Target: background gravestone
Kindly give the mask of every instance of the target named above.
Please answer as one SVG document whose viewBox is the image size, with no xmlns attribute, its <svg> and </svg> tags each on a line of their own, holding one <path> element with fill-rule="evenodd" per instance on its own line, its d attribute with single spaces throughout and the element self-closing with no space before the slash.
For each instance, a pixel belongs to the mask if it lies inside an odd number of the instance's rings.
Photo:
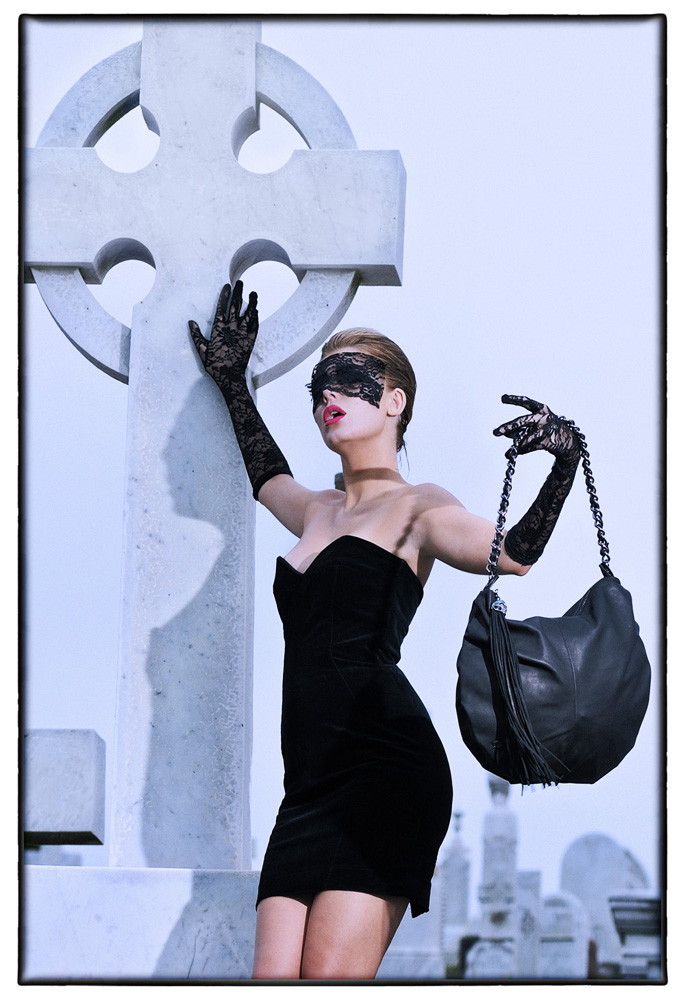
<svg viewBox="0 0 685 1000">
<path fill-rule="evenodd" d="M 633 891 L 609 897 L 609 903 L 615 925 L 621 941 L 621 978 L 627 980 L 661 980 L 665 973 L 662 955 L 662 930 L 664 911 L 663 903 L 659 896 L 648 892 Z"/>
<path fill-rule="evenodd" d="M 583 980 L 588 978 L 589 964 L 590 925 L 587 912 L 581 901 L 569 893 L 556 893 L 545 897 L 542 904 L 540 934 L 540 979 Z"/>
<path fill-rule="evenodd" d="M 540 925 L 541 903 L 541 874 L 537 871 L 518 871 L 517 876 L 517 918 L 518 922 L 517 977 L 524 980 L 538 978 L 540 974 Z"/>
<path fill-rule="evenodd" d="M 478 926 L 479 940 L 467 953 L 466 979 L 511 979 L 517 975 L 517 945 L 518 929 L 516 917 L 518 824 L 516 815 L 508 808 L 509 783 L 494 775 L 488 775 L 488 783 L 492 799 L 492 808 L 485 815 L 483 825 L 482 879 L 478 889 L 481 912 Z"/>
<path fill-rule="evenodd" d="M 609 901 L 610 895 L 620 895 L 624 890 L 647 889 L 650 884 L 642 867 L 633 855 L 612 838 L 600 833 L 590 833 L 572 841 L 563 856 L 560 875 L 560 887 L 565 892 L 571 893 L 583 903 L 589 916 L 591 937 L 596 942 L 598 970 L 605 975 L 615 974 L 620 969 L 621 951 L 620 941 L 611 912 Z"/>
<path fill-rule="evenodd" d="M 454 965 L 458 962 L 461 938 L 468 932 L 469 914 L 469 899 L 471 884 L 471 869 L 470 852 L 464 843 L 461 835 L 462 813 L 453 813 L 452 838 L 443 850 L 440 863 L 441 875 L 443 882 L 444 913 L 443 944 L 446 960 L 449 965 Z"/>
</svg>

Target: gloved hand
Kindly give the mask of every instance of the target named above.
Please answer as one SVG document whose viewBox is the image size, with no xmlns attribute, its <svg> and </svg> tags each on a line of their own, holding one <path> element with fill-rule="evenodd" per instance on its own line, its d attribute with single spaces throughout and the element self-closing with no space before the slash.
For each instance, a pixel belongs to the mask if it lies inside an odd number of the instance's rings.
<svg viewBox="0 0 685 1000">
<path fill-rule="evenodd" d="M 553 413 L 547 406 L 525 396 L 503 395 L 502 403 L 524 406 L 530 412 L 505 423 L 494 430 L 492 434 L 514 439 L 517 451 L 523 454 L 542 449 L 555 456 L 555 462 L 551 472 L 528 511 L 505 535 L 504 548 L 510 558 L 522 565 L 531 565 L 539 559 L 556 524 L 564 502 L 571 488 L 581 453 L 580 442 L 573 428 L 562 418 Z"/>
<path fill-rule="evenodd" d="M 209 340 L 205 339 L 196 322 L 189 320 L 189 329 L 194 343 L 204 367 L 222 390 L 245 378 L 248 363 L 257 335 L 259 326 L 257 306 L 257 292 L 250 292 L 247 309 L 241 317 L 243 285 L 242 281 L 236 281 L 232 294 L 230 284 L 225 284 L 221 291 Z"/>
<path fill-rule="evenodd" d="M 247 385 L 246 374 L 248 363 L 258 332 L 257 294 L 251 291 L 246 311 L 241 316 L 243 284 L 237 280 L 232 293 L 230 284 L 225 284 L 221 291 L 209 340 L 205 339 L 195 321 L 189 321 L 189 330 L 203 366 L 217 384 L 226 402 L 255 499 L 263 485 L 270 479 L 279 474 L 292 475 L 288 464 L 258 412 Z"/>
<path fill-rule="evenodd" d="M 502 403 L 522 406 L 531 411 L 501 425 L 492 432 L 496 436 L 505 436 L 516 440 L 518 454 L 523 454 L 542 449 L 546 450 L 557 458 L 577 465 L 580 457 L 580 442 L 573 429 L 565 420 L 552 412 L 547 405 L 538 402 L 526 396 L 504 394 L 501 399 Z"/>
</svg>

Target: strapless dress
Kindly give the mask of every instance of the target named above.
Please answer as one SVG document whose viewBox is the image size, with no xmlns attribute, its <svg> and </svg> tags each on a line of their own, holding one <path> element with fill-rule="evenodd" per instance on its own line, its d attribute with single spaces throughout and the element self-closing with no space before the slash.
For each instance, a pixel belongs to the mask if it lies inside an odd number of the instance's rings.
<svg viewBox="0 0 685 1000">
<path fill-rule="evenodd" d="M 285 651 L 282 696 L 281 746 L 284 763 L 284 795 L 264 858 L 257 901 L 273 895 L 307 897 L 324 890 L 345 890 L 409 898 L 413 917 L 427 910 L 437 854 L 451 821 L 452 785 L 447 756 L 422 701 L 398 666 L 401 644 L 424 593 L 419 579 L 403 559 L 366 539 L 346 534 L 329 543 L 302 574 L 279 556 L 273 590 L 284 629 Z"/>
</svg>

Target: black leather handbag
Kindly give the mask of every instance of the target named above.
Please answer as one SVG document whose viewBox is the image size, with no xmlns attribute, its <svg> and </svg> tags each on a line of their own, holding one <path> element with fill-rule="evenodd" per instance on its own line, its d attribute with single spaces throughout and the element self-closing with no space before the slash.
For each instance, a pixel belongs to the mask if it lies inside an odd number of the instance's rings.
<svg viewBox="0 0 685 1000">
<path fill-rule="evenodd" d="M 509 450 L 503 494 L 488 565 L 489 581 L 473 603 L 457 665 L 456 709 L 460 728 L 466 746 L 484 768 L 514 784 L 594 783 L 617 766 L 633 747 L 648 705 L 651 670 L 634 616 L 631 596 L 609 568 L 609 552 L 584 435 L 569 421 L 580 439 L 583 469 L 600 548 L 602 577 L 560 618 L 533 617 L 520 622 L 506 619 L 506 606 L 493 589 L 517 454 L 516 443 Z"/>
</svg>

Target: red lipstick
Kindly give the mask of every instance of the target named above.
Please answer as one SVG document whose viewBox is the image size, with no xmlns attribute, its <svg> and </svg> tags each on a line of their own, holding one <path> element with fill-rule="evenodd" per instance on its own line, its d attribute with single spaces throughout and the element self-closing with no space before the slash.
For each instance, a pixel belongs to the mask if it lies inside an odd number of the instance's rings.
<svg viewBox="0 0 685 1000">
<path fill-rule="evenodd" d="M 329 426 L 340 421 L 346 414 L 344 410 L 335 404 L 330 404 L 323 410 L 323 422 L 325 426 Z"/>
</svg>

